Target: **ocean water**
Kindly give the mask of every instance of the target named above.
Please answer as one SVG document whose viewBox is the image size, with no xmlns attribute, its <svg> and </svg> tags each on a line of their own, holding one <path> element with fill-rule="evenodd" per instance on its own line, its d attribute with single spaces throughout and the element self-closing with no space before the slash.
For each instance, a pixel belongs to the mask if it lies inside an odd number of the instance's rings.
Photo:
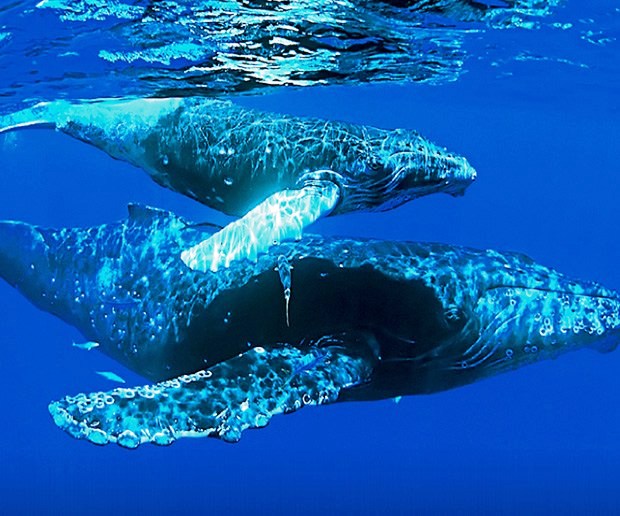
<svg viewBox="0 0 620 516">
<path fill-rule="evenodd" d="M 0 4 L 0 115 L 40 100 L 180 94 L 232 95 L 245 106 L 386 127 L 414 129 L 470 159 L 479 177 L 464 197 L 430 196 L 385 213 L 347 215 L 319 220 L 311 230 L 323 234 L 437 242 L 522 252 L 567 274 L 620 290 L 619 196 L 620 86 L 620 8 L 612 0 L 549 2 L 496 2 L 496 13 L 482 18 L 457 12 L 393 12 L 371 3 L 330 3 L 262 5 L 259 13 L 249 4 L 149 2 L 48 1 Z M 70 345 L 84 340 L 75 329 L 34 307 L 6 283 L 0 283 L 0 384 L 4 393 L 0 433 L 0 512 L 7 514 L 327 514 L 617 514 L 620 509 L 620 416 L 618 412 L 620 355 L 583 350 L 444 393 L 373 402 L 334 404 L 274 418 L 266 429 L 246 432 L 235 446 L 212 439 L 183 439 L 164 449 L 146 445 L 134 451 L 73 440 L 53 425 L 46 404 L 67 394 L 113 389 L 114 385 L 94 371 L 113 371 L 135 386 L 145 381 L 97 351 L 84 352 Z M 95 225 L 124 218 L 129 202 L 140 202 L 171 210 L 192 219 L 224 223 L 231 219 L 154 184 L 146 174 L 83 143 L 46 129 L 0 134 L 0 217 L 56 227 Z M 262 66 L 251 69 L 252 42 L 264 36 L 237 31 L 243 9 L 259 19 L 273 14 L 275 28 L 301 20 L 305 31 L 318 30 L 297 45 L 311 49 L 305 60 L 288 60 L 280 45 L 261 41 Z M 231 48 L 243 48 L 243 57 L 230 58 Z M 308 9 L 329 14 L 318 21 Z"/>
</svg>

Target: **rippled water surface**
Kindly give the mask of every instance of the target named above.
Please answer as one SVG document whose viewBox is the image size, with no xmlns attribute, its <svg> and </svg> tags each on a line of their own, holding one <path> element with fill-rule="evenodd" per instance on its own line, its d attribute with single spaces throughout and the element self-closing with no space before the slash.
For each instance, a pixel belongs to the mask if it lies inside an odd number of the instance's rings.
<svg viewBox="0 0 620 516">
<path fill-rule="evenodd" d="M 39 2 L 15 1 L 0 9 L 0 94 L 14 101 L 55 97 L 86 98 L 132 95 L 200 95 L 250 92 L 276 86 L 300 86 L 389 82 L 427 82 L 439 85 L 453 80 L 482 61 L 487 74 L 510 75 L 515 67 L 533 63 L 560 64 L 575 75 L 584 76 L 586 69 L 609 74 L 613 65 L 611 55 L 618 50 L 618 8 L 610 1 L 596 0 L 583 7 L 558 0 L 521 0 L 478 2 L 468 0 L 400 1 L 358 0 L 216 1 L 159 1 L 43 0 Z"/>
</svg>

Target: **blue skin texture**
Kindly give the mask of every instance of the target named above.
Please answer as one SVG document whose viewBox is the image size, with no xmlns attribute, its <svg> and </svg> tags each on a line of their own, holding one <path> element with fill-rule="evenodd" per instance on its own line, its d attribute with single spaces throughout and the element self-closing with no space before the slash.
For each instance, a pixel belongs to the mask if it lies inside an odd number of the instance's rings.
<svg viewBox="0 0 620 516">
<path fill-rule="evenodd" d="M 243 216 L 240 220 L 185 252 L 182 260 L 193 270 L 214 272 L 236 259 L 251 258 L 283 240 L 300 237 L 304 228 L 322 216 L 358 211 L 387 210 L 421 196 L 441 192 L 460 196 L 475 178 L 476 172 L 466 159 L 434 144 L 414 131 L 378 129 L 366 126 L 263 112 L 243 108 L 231 102 L 204 98 L 161 98 L 155 99 L 111 100 L 86 103 L 60 101 L 45 103 L 0 118 L 0 132 L 30 127 L 49 126 L 98 147 L 112 156 L 142 168 L 158 183 L 223 212 Z"/>
<path fill-rule="evenodd" d="M 244 429 L 265 426 L 273 415 L 294 411 L 304 406 L 351 400 L 366 400 L 435 392 L 456 387 L 585 346 L 607 351 L 616 348 L 620 317 L 619 295 L 595 283 L 575 281 L 520 254 L 476 250 L 437 244 L 402 243 L 307 236 L 297 242 L 284 242 L 251 260 L 238 259 L 216 272 L 198 273 L 187 268 L 180 257 L 183 250 L 203 240 L 205 230 L 168 212 L 134 205 L 125 221 L 86 229 L 48 229 L 17 222 L 0 222 L 0 275 L 39 307 L 54 314 L 78 328 L 87 340 L 101 343 L 97 348 L 152 381 L 152 385 L 70 397 L 49 405 L 54 421 L 71 435 L 99 444 L 114 442 L 131 449 L 143 443 L 168 444 L 183 436 L 212 436 L 236 442 Z"/>
</svg>

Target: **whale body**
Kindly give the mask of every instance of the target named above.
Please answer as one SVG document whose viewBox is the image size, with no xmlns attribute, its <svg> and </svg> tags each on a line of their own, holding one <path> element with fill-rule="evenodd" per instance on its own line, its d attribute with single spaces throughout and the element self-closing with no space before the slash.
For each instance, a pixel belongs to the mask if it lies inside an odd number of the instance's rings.
<svg viewBox="0 0 620 516">
<path fill-rule="evenodd" d="M 72 435 L 100 444 L 114 442 L 130 448 L 146 442 L 167 444 L 182 436 L 213 436 L 236 442 L 244 429 L 264 426 L 273 415 L 311 405 L 340 401 L 381 399 L 450 389 L 583 347 L 611 350 L 616 346 L 620 324 L 620 296 L 596 283 L 575 281 L 520 254 L 477 250 L 438 244 L 403 243 L 312 236 L 273 247 L 255 261 L 239 260 L 216 272 L 198 273 L 185 268 L 178 250 L 202 238 L 205 230 L 168 212 L 132 205 L 128 220 L 93 228 L 53 230 L 14 222 L 0 222 L 0 275 L 41 308 L 75 326 L 101 350 L 153 382 L 150 386 L 68 397 L 49 406 L 56 423 Z"/>
<path fill-rule="evenodd" d="M 355 211 L 389 209 L 421 196 L 439 192 L 460 196 L 475 178 L 476 172 L 465 159 L 435 145 L 414 131 L 395 130 L 391 131 L 344 123 L 267 113 L 246 109 L 226 100 L 195 98 L 112 100 L 89 103 L 50 102 L 0 118 L 0 132 L 39 126 L 50 126 L 102 149 L 112 156 L 129 162 L 143 169 L 158 183 L 221 211 L 243 217 L 212 237 L 182 251 L 185 264 L 196 271 L 216 270 L 239 258 L 254 258 L 273 244 L 288 239 L 300 239 L 305 227 L 322 216 Z"/>
<path fill-rule="evenodd" d="M 229 101 L 196 97 L 121 100 L 75 103 L 60 101 L 46 103 L 0 118 L 0 132 L 38 126 L 48 126 L 100 148 L 115 158 L 129 162 L 145 171 L 158 183 L 227 214 L 241 216 L 274 193 L 304 186 L 310 174 L 320 171 L 331 171 L 330 178 L 338 183 L 342 196 L 332 213 L 391 208 L 420 196 L 440 191 L 459 196 L 475 178 L 475 171 L 466 160 L 432 143 L 415 131 L 387 130 L 352 124 L 264 112 L 244 108 Z"/>
</svg>

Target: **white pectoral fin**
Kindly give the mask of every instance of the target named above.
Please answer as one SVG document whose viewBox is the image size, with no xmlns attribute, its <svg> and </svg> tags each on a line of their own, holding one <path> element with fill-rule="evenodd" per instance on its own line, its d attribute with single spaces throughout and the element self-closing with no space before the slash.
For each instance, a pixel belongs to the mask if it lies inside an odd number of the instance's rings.
<svg viewBox="0 0 620 516">
<path fill-rule="evenodd" d="M 227 267 L 234 261 L 240 259 L 256 260 L 259 253 L 267 251 L 271 246 L 279 244 L 283 240 L 301 238 L 303 229 L 322 216 L 326 215 L 336 206 L 340 194 L 338 186 L 330 180 L 315 181 L 297 190 L 285 190 L 272 195 L 244 216 L 195 246 L 182 252 L 181 259 L 189 268 L 203 272 L 216 271 L 221 267 Z"/>
</svg>

